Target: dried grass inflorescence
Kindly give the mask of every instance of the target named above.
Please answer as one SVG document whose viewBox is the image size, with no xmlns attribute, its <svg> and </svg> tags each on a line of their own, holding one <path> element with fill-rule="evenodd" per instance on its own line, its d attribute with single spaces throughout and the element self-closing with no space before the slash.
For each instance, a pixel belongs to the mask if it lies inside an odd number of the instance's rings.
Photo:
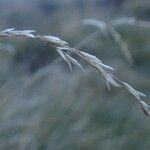
<svg viewBox="0 0 150 150">
<path fill-rule="evenodd" d="M 133 17 L 123 17 L 111 21 L 107 23 L 101 20 L 91 19 L 85 19 L 83 20 L 83 24 L 88 25 L 94 26 L 98 28 L 99 29 L 99 33 L 101 33 L 105 36 L 111 36 L 116 43 L 120 46 L 120 50 L 121 50 L 125 58 L 130 64 L 134 63 L 134 60 L 127 44 L 124 40 L 121 35 L 116 29 L 116 27 L 118 27 L 122 25 L 131 26 L 146 28 L 150 28 L 150 23 L 146 21 L 138 20 L 137 20 Z M 98 35 L 98 32 L 95 32 L 94 36 L 91 37 L 94 37 Z"/>
<path fill-rule="evenodd" d="M 146 95 L 136 90 L 128 84 L 127 83 L 122 81 L 112 74 L 112 71 L 115 69 L 103 63 L 102 60 L 101 60 L 95 56 L 85 52 L 79 50 L 75 48 L 70 47 L 68 43 L 65 41 L 57 37 L 47 35 L 43 36 L 44 35 L 39 35 L 33 30 L 27 30 L 19 31 L 21 30 L 16 30 L 14 28 L 8 29 L 7 29 L 0 32 L 0 37 L 18 37 L 16 36 L 30 38 L 39 40 L 49 45 L 50 46 L 55 48 L 58 53 L 68 65 L 71 71 L 72 71 L 72 64 L 78 67 L 84 71 L 84 69 L 80 63 L 74 58 L 69 54 L 73 54 L 82 59 L 91 66 L 104 78 L 109 89 L 110 89 L 110 83 L 112 86 L 119 87 L 125 86 L 128 91 L 135 97 L 137 101 L 140 105 L 144 112 L 147 116 L 150 116 L 150 108 L 142 99 L 142 97 L 145 97 Z M 105 33 L 107 32 L 106 27 L 107 27 L 105 23 L 100 21 L 92 20 L 85 20 L 84 22 L 88 24 L 96 25 L 97 26 Z M 117 41 L 122 43 L 123 44 L 122 48 L 128 50 L 126 45 L 121 38 L 121 37 L 114 29 L 109 27 L 109 29 L 116 40 Z M 113 21 L 112 24 L 117 25 L 121 24 L 124 20 L 115 20 L 117 21 Z M 129 50 L 128 53 L 126 56 L 130 61 L 131 58 L 131 54 L 130 56 Z M 132 19 L 128 22 L 131 24 L 135 23 L 134 22 Z"/>
</svg>

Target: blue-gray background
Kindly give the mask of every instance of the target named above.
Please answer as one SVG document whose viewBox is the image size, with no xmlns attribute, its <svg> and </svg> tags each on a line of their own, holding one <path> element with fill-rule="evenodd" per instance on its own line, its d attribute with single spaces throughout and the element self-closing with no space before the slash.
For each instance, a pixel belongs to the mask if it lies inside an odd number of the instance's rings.
<svg viewBox="0 0 150 150">
<path fill-rule="evenodd" d="M 150 150 L 150 120 L 145 116 L 133 97 L 123 88 L 114 88 L 109 92 L 104 82 L 98 74 L 91 70 L 84 73 L 75 68 L 73 73 L 70 72 L 64 61 L 54 61 L 58 56 L 55 50 L 37 41 L 17 38 L 1 38 L 0 41 L 0 149 L 5 150 L 121 150 Z M 96 28 L 82 25 L 82 20 L 86 18 L 94 18 L 108 22 L 114 19 L 126 16 L 148 21 L 150 20 L 150 0 L 51 0 L 0 0 L 0 30 L 13 27 L 20 30 L 29 29 L 36 30 L 39 34 L 57 36 L 69 42 L 71 46 L 75 46 L 83 40 L 89 35 L 97 30 Z M 104 61 L 104 63 L 111 65 L 115 68 L 114 73 L 121 79 L 132 85 L 149 96 L 144 100 L 149 104 L 150 86 L 150 28 L 146 28 L 134 26 L 122 26 L 116 29 L 122 36 L 128 45 L 134 59 L 134 64 L 130 64 L 126 61 L 117 44 L 109 37 L 98 36 L 79 48 L 80 49 L 95 55 Z"/>
</svg>

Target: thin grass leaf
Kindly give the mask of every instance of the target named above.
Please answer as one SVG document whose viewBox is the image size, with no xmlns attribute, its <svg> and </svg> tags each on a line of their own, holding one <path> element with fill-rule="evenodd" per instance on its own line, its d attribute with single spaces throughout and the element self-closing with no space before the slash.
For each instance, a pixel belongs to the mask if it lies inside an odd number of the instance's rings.
<svg viewBox="0 0 150 150">
<path fill-rule="evenodd" d="M 99 62 L 99 64 L 103 69 L 110 70 L 110 71 L 115 69 L 113 68 L 112 67 L 105 64 Z"/>
<path fill-rule="evenodd" d="M 133 63 L 133 59 L 127 44 L 126 43 L 122 38 L 120 34 L 118 33 L 120 32 L 118 32 L 112 27 L 109 28 L 110 33 L 115 41 L 120 47 L 122 51 L 122 53 L 123 53 L 125 58 L 127 58 L 125 59 L 129 61 L 128 62 L 132 64 Z"/>
<path fill-rule="evenodd" d="M 92 19 L 84 19 L 83 22 L 83 24 L 90 25 L 94 26 L 99 28 L 104 35 L 107 36 L 108 35 L 107 26 L 105 22 L 100 20 Z"/>
<path fill-rule="evenodd" d="M 57 47 L 57 50 L 58 52 L 68 64 L 71 71 L 72 71 L 72 67 L 70 62 L 71 62 L 75 65 L 79 67 L 80 69 L 84 71 L 84 70 L 80 63 L 76 60 L 64 52 L 61 51 L 64 50 L 68 49 L 71 50 L 69 48 Z"/>
<path fill-rule="evenodd" d="M 145 115 L 150 117 L 150 106 L 146 104 L 142 99 L 141 101 L 141 97 L 145 97 L 147 96 L 143 93 L 136 90 L 128 84 L 124 82 L 122 82 L 126 88 L 138 101 L 141 106 L 143 111 Z"/>
<path fill-rule="evenodd" d="M 121 87 L 120 84 L 118 84 L 110 73 L 105 73 L 104 78 L 105 76 L 106 81 L 114 86 L 119 87 Z"/>
<path fill-rule="evenodd" d="M 67 54 L 64 55 L 71 61 L 69 62 L 71 62 L 75 65 L 79 67 L 83 72 L 84 70 L 84 69 L 79 62 Z"/>
<path fill-rule="evenodd" d="M 139 100 L 141 100 L 141 97 L 145 97 L 147 96 L 143 93 L 136 90 L 128 84 L 126 82 L 122 82 L 128 91 L 135 97 Z"/>
<path fill-rule="evenodd" d="M 66 55 L 66 53 L 61 51 L 61 50 L 57 48 L 58 49 L 56 49 L 59 54 L 64 60 L 68 65 L 71 72 L 73 71 L 72 68 L 72 66 L 70 60 Z"/>
<path fill-rule="evenodd" d="M 73 72 L 72 66 L 70 61 L 69 60 L 67 61 L 70 71 Z"/>
<path fill-rule="evenodd" d="M 67 62 L 67 59 L 65 55 L 61 50 L 57 48 L 58 49 L 56 49 L 59 55 Z"/>
<path fill-rule="evenodd" d="M 111 91 L 110 85 L 108 81 L 106 81 L 106 84 L 109 91 Z"/>
<path fill-rule="evenodd" d="M 82 51 L 78 51 L 79 54 L 92 62 L 101 63 L 103 62 L 95 56 L 88 53 Z"/>
<path fill-rule="evenodd" d="M 145 115 L 150 117 L 150 106 L 145 103 L 144 101 L 140 101 L 141 105 L 142 108 Z"/>
<path fill-rule="evenodd" d="M 100 28 L 105 28 L 106 27 L 106 23 L 104 21 L 93 19 L 84 19 L 83 22 L 83 24 L 92 25 L 96 26 Z"/>
</svg>

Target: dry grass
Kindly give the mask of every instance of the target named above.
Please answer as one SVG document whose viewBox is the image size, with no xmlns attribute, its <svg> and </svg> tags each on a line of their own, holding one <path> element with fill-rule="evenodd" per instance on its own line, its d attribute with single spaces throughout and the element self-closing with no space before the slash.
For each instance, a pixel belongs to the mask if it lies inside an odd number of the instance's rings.
<svg viewBox="0 0 150 150">
<path fill-rule="evenodd" d="M 74 58 L 73 58 L 71 54 L 73 54 L 82 59 L 97 71 L 104 79 L 110 91 L 111 88 L 110 85 L 114 86 L 119 88 L 124 86 L 136 99 L 137 101 L 140 105 L 143 110 L 144 113 L 148 116 L 150 116 L 150 107 L 144 102 L 142 98 L 147 96 L 145 94 L 136 90 L 131 86 L 127 83 L 119 79 L 114 75 L 113 76 L 112 71 L 115 69 L 103 63 L 100 59 L 95 56 L 75 48 L 73 48 L 65 41 L 57 37 L 46 35 L 40 35 L 35 32 L 36 31 L 30 30 L 23 30 L 25 31 L 16 30 L 14 28 L 10 29 L 7 29 L 0 32 L 0 37 L 12 37 L 10 38 L 18 37 L 22 37 L 40 40 L 41 41 L 49 45 L 50 46 L 55 48 L 58 53 L 64 60 L 68 65 L 71 71 L 73 71 L 72 66 L 72 64 L 78 67 L 84 71 L 84 67 Z M 84 23 L 88 24 L 95 25 L 100 28 L 102 32 L 107 36 L 108 32 L 112 35 L 115 41 L 120 45 L 123 52 L 125 56 L 125 58 L 131 62 L 133 61 L 132 56 L 129 50 L 127 45 L 122 38 L 120 34 L 116 31 L 114 27 L 123 24 L 127 23 L 129 25 L 134 25 L 138 23 L 139 26 L 143 26 L 146 27 L 150 25 L 147 22 L 137 21 L 132 18 L 123 18 L 125 19 L 120 19 L 112 21 L 110 26 L 109 24 L 108 26 L 105 22 L 94 20 L 85 20 Z"/>
</svg>

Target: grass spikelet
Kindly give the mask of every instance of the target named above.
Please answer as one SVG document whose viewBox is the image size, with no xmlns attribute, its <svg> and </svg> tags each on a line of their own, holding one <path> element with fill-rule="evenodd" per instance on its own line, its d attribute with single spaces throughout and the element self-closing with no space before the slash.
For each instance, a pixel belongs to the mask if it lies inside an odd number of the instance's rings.
<svg viewBox="0 0 150 150">
<path fill-rule="evenodd" d="M 122 82 L 125 86 L 128 91 L 133 95 L 135 96 L 133 97 L 135 97 L 139 100 L 141 100 L 142 97 L 146 97 L 147 96 L 143 93 L 136 90 L 131 86 L 125 82 Z"/>
<path fill-rule="evenodd" d="M 143 101 L 142 98 L 142 97 L 146 97 L 147 96 L 143 93 L 134 89 L 134 88 L 125 82 L 122 82 L 123 84 L 126 88 L 137 100 L 139 104 L 140 104 L 143 111 L 145 115 L 150 117 L 150 106 Z"/>
<path fill-rule="evenodd" d="M 0 32 L 0 35 L 7 36 L 14 36 L 12 37 L 17 36 L 21 36 L 29 38 L 34 38 L 36 37 L 32 34 L 36 31 L 32 30 L 22 30 L 24 31 L 15 30 L 15 28 L 10 28 L 12 29 L 7 29 Z"/>
</svg>

